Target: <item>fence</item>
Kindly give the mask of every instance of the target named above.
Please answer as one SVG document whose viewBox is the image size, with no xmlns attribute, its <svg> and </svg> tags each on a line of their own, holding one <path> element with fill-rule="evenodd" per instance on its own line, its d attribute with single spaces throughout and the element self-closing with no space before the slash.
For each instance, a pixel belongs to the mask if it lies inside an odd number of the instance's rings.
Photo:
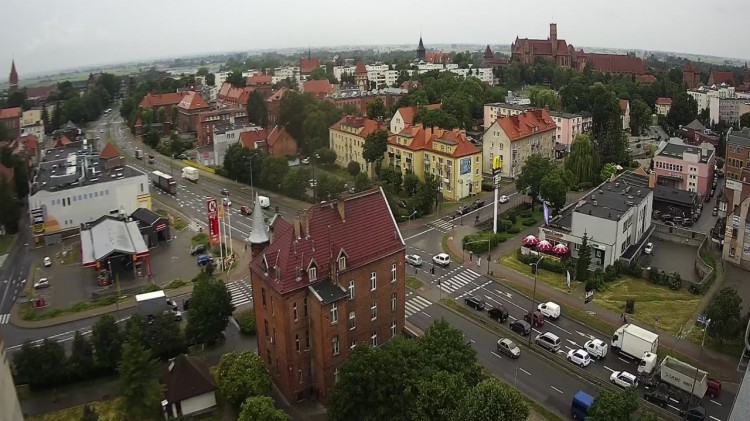
<svg viewBox="0 0 750 421">
<path fill-rule="evenodd" d="M 186 165 L 197 168 L 204 171 L 214 174 L 217 172 L 214 168 L 211 168 L 195 162 L 187 160 L 180 161 Z"/>
<path fill-rule="evenodd" d="M 659 223 L 653 223 L 654 229 L 653 235 L 658 239 L 669 242 L 697 247 L 696 256 L 694 267 L 699 279 L 699 282 L 691 282 L 694 288 L 702 289 L 707 282 L 714 274 L 715 269 L 705 262 L 701 256 L 701 251 L 704 250 L 710 253 L 710 250 L 704 248 L 709 244 L 709 236 L 704 233 L 696 232 L 686 228 L 669 226 Z"/>
</svg>

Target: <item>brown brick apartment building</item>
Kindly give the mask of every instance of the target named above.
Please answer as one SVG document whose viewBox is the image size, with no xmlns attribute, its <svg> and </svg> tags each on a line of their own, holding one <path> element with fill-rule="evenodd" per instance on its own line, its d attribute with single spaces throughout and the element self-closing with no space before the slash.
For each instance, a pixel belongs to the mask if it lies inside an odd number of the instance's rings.
<svg viewBox="0 0 750 421">
<path fill-rule="evenodd" d="M 214 127 L 220 125 L 236 125 L 240 126 L 249 124 L 248 121 L 247 110 L 243 107 L 237 107 L 233 108 L 225 108 L 209 111 L 205 111 L 198 114 L 197 119 L 197 124 L 195 128 L 197 136 L 197 146 L 207 146 L 213 144 L 213 139 Z"/>
<path fill-rule="evenodd" d="M 289 401 L 312 398 L 324 403 L 328 400 L 340 367 L 355 346 L 380 346 L 402 332 L 405 319 L 405 245 L 382 190 L 375 189 L 353 195 L 345 195 L 334 201 L 313 206 L 291 222 L 277 216 L 267 232 L 261 218 L 249 238 L 254 256 L 250 264 L 252 286 L 258 335 L 258 351 L 276 385 Z M 261 210 L 256 202 L 256 213 Z"/>
</svg>

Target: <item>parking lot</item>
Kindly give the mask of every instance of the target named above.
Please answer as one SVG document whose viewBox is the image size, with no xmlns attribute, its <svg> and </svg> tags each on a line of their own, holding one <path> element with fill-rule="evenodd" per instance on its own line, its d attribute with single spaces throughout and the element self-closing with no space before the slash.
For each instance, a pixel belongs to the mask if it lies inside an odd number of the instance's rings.
<svg viewBox="0 0 750 421">
<path fill-rule="evenodd" d="M 649 255 L 643 255 L 640 260 L 641 267 L 655 267 L 668 273 L 676 272 L 679 273 L 683 280 L 695 282 L 698 281 L 694 266 L 698 248 L 660 240 L 653 237 L 654 251 Z"/>
</svg>

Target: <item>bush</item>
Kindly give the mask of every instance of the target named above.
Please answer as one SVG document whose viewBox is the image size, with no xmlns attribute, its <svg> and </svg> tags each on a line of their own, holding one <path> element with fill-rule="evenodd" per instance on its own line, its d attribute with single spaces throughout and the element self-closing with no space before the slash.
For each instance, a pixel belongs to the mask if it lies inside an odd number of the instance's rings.
<svg viewBox="0 0 750 421">
<path fill-rule="evenodd" d="M 158 291 L 162 289 L 157 285 L 153 283 L 150 283 L 148 284 L 142 288 L 143 293 Z"/>
<path fill-rule="evenodd" d="M 521 218 L 530 218 L 532 217 L 532 213 L 531 210 L 524 210 L 519 213 L 519 214 Z"/>
<path fill-rule="evenodd" d="M 193 246 L 201 244 L 207 247 L 207 249 L 210 241 L 208 234 L 204 233 L 200 233 L 195 235 L 191 238 L 191 243 Z"/>
<path fill-rule="evenodd" d="M 623 269 L 625 274 L 629 275 L 633 277 L 640 278 L 643 276 L 643 269 L 639 264 L 635 262 L 631 262 L 631 264 Z"/>
<path fill-rule="evenodd" d="M 581 191 L 593 188 L 593 183 L 589 182 L 580 182 L 582 183 L 578 183 L 577 188 L 580 192 Z"/>
<path fill-rule="evenodd" d="M 482 191 L 493 191 L 494 189 L 494 184 L 492 181 L 488 181 L 484 180 L 481 185 Z"/>
<path fill-rule="evenodd" d="M 635 299 L 631 298 L 626 300 L 625 308 L 625 312 L 629 314 L 634 314 L 635 310 Z"/>
<path fill-rule="evenodd" d="M 539 264 L 539 268 L 545 270 L 556 273 L 565 273 L 568 268 L 567 262 L 562 261 L 558 261 L 551 258 L 547 258 L 542 260 Z M 538 261 L 538 256 L 530 255 L 522 255 L 520 249 L 517 252 L 517 257 L 520 262 L 527 264 L 534 264 Z M 534 270 L 532 266 L 532 271 Z"/>
<path fill-rule="evenodd" d="M 352 177 L 355 177 L 360 173 L 361 169 L 360 164 L 355 161 L 350 161 L 347 165 L 347 170 Z"/>
<path fill-rule="evenodd" d="M 510 221 L 512 223 L 510 224 L 515 224 L 517 217 L 517 216 L 516 212 L 512 211 L 511 211 L 507 213 L 506 219 Z"/>
<path fill-rule="evenodd" d="M 71 311 L 74 312 L 79 312 L 87 310 L 91 307 L 90 306 L 87 302 L 75 302 L 71 307 Z"/>
<path fill-rule="evenodd" d="M 115 304 L 117 301 L 117 296 L 115 295 L 106 295 L 108 296 L 104 296 L 97 298 L 94 302 L 96 307 L 97 306 L 103 306 Z"/>
<path fill-rule="evenodd" d="M 251 336 L 256 335 L 256 322 L 255 317 L 254 310 L 248 310 L 236 314 L 234 317 L 240 327 L 240 333 Z"/>
<path fill-rule="evenodd" d="M 513 226 L 513 222 L 507 219 L 501 219 L 498 223 L 498 230 L 507 231 Z"/>
<path fill-rule="evenodd" d="M 497 234 L 489 232 L 483 232 L 476 234 L 468 235 L 463 238 L 462 243 L 464 249 L 473 253 L 484 253 L 488 251 L 488 245 L 487 241 L 489 240 L 489 246 L 490 250 L 506 240 L 503 234 L 497 233 Z"/>
<path fill-rule="evenodd" d="M 512 226 L 506 231 L 510 234 L 516 234 L 520 232 L 520 228 L 519 228 L 515 226 Z"/>
<path fill-rule="evenodd" d="M 164 289 L 174 289 L 179 288 L 188 284 L 189 283 L 181 279 L 175 279 L 165 286 Z"/>
<path fill-rule="evenodd" d="M 537 220 L 532 217 L 527 217 L 522 220 L 522 224 L 525 226 L 532 226 L 536 224 L 537 222 Z"/>
<path fill-rule="evenodd" d="M 678 272 L 673 272 L 672 276 L 668 278 L 668 284 L 669 288 L 673 290 L 677 290 L 681 289 L 682 285 L 682 281 L 681 276 Z"/>
</svg>

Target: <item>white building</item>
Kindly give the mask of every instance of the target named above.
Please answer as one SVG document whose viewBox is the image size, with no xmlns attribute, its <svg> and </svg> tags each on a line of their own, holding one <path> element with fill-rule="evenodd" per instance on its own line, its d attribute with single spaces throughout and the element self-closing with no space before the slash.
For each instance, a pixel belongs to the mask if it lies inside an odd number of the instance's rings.
<svg viewBox="0 0 750 421">
<path fill-rule="evenodd" d="M 264 130 L 260 127 L 254 126 L 220 125 L 214 126 L 214 141 L 212 146 L 213 152 L 212 156 L 213 162 L 200 162 L 204 165 L 213 166 L 223 166 L 225 155 L 229 147 L 239 142 L 241 133 L 249 131 L 259 131 Z"/>
<path fill-rule="evenodd" d="M 63 232 L 77 230 L 81 224 L 93 221 L 104 215 L 129 215 L 139 208 L 151 209 L 151 200 L 148 175 L 135 168 L 125 165 L 124 159 L 113 145 L 109 144 L 97 155 L 85 143 L 75 142 L 65 147 L 45 150 L 38 171 L 34 179 L 28 200 L 34 236 L 38 238 L 43 238 L 47 244 L 59 242 Z"/>
<path fill-rule="evenodd" d="M 525 111 L 533 109 L 533 107 L 524 105 L 517 105 L 506 103 L 489 103 L 484 105 L 483 117 L 484 127 L 486 129 L 495 122 L 498 118 L 517 115 Z"/>
<path fill-rule="evenodd" d="M 722 83 L 721 85 L 701 86 L 695 89 L 686 90 L 688 94 L 695 99 L 698 105 L 698 111 L 699 113 L 710 107 L 711 98 L 735 98 L 735 88 Z"/>
<path fill-rule="evenodd" d="M 44 139 L 44 133 L 45 129 L 44 122 L 42 118 L 42 109 L 33 109 L 32 110 L 24 111 L 21 120 L 21 135 L 28 134 L 34 135 L 41 143 Z"/>
<path fill-rule="evenodd" d="M 232 72 L 216 72 L 215 75 L 215 86 L 219 87 L 223 85 L 224 84 L 231 73 Z"/>
<path fill-rule="evenodd" d="M 286 79 L 296 81 L 297 85 L 301 86 L 302 81 L 300 75 L 300 68 L 292 66 L 286 66 L 284 67 L 275 68 L 272 77 L 272 84 L 278 83 Z"/>
<path fill-rule="evenodd" d="M 740 115 L 740 108 L 744 109 L 746 104 L 750 103 L 750 99 L 735 97 L 731 97 L 723 98 L 715 96 L 710 97 L 709 106 L 709 117 L 712 125 L 723 121 L 734 126 L 739 123 Z"/>
<path fill-rule="evenodd" d="M 640 254 L 643 247 L 647 242 L 653 230 L 652 222 L 653 200 L 653 181 L 640 169 L 635 172 L 625 172 L 612 181 L 605 182 L 590 192 L 585 197 L 563 209 L 558 216 L 551 220 L 548 226 L 542 225 L 539 229 L 539 238 L 555 244 L 561 243 L 570 248 L 573 257 L 577 257 L 584 234 L 588 239 L 588 244 L 592 247 L 591 260 L 591 267 L 603 269 L 619 260 L 624 260 L 627 264 Z"/>
</svg>

